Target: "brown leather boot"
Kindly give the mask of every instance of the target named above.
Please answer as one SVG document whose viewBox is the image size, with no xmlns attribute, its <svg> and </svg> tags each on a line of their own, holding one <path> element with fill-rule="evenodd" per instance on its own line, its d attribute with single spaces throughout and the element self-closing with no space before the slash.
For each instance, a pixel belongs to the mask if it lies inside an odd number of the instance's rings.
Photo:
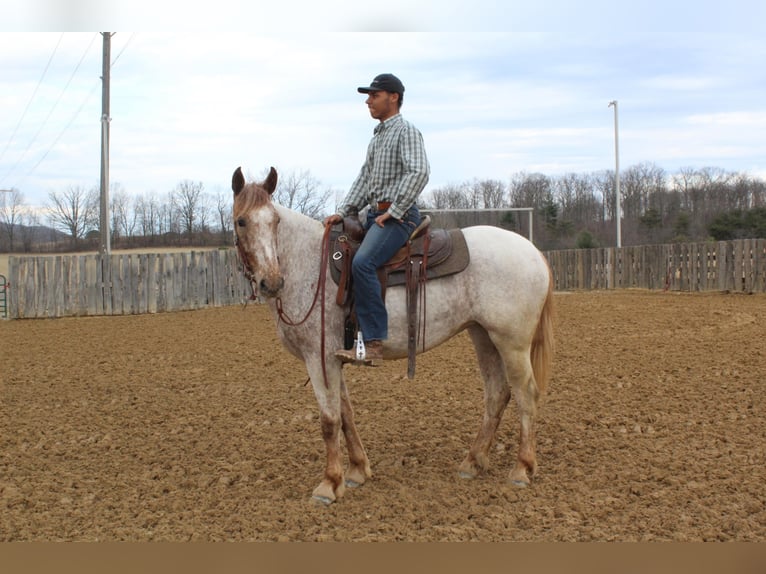
<svg viewBox="0 0 766 574">
<path fill-rule="evenodd" d="M 350 363 L 358 365 L 371 366 L 378 366 L 383 360 L 383 343 L 379 340 L 365 341 L 365 357 L 362 361 L 356 359 L 356 348 L 339 350 L 334 353 L 336 358 L 340 359 L 343 363 Z"/>
</svg>

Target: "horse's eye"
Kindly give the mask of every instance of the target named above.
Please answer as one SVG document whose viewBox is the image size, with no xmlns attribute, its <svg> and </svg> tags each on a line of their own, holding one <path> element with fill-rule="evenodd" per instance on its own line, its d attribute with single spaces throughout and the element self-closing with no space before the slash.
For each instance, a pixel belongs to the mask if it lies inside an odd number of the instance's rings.
<svg viewBox="0 0 766 574">
<path fill-rule="evenodd" d="M 245 218 L 241 217 L 237 219 L 237 225 L 240 227 L 244 227 L 246 226 L 246 222 Z"/>
</svg>

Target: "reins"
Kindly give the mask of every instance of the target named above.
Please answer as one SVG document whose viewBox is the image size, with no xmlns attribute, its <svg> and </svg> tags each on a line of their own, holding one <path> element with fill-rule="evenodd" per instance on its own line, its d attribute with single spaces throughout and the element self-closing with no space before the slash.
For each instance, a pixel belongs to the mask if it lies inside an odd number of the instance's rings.
<svg viewBox="0 0 766 574">
<path fill-rule="evenodd" d="M 325 387 L 328 388 L 326 368 L 325 342 L 325 302 L 326 280 L 330 246 L 330 233 L 332 225 L 326 224 L 323 234 L 321 252 L 319 278 L 311 305 L 303 318 L 299 321 L 292 320 L 284 310 L 281 296 L 275 299 L 278 320 L 289 326 L 296 327 L 306 322 L 312 313 L 321 294 L 321 361 Z M 253 290 L 252 299 L 257 298 L 253 286 L 255 278 L 244 256 L 244 251 L 237 237 L 236 243 L 243 266 L 243 273 L 250 283 Z"/>
</svg>

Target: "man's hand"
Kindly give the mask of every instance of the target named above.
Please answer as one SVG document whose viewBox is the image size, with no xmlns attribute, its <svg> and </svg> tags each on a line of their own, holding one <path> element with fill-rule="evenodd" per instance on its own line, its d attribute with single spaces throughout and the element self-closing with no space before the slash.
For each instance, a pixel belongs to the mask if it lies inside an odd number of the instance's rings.
<svg viewBox="0 0 766 574">
<path fill-rule="evenodd" d="M 380 228 L 384 227 L 384 222 L 392 217 L 392 215 L 387 211 L 375 218 L 375 222 Z"/>
</svg>

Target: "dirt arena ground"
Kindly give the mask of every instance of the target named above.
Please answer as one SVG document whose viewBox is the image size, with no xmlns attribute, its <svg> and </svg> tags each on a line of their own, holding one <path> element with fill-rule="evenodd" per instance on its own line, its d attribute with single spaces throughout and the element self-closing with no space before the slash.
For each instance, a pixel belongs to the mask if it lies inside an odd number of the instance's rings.
<svg viewBox="0 0 766 574">
<path fill-rule="evenodd" d="M 273 321 L 263 306 L 128 317 L 0 321 L 0 541 L 218 541 L 766 541 L 766 351 L 763 344 L 766 295 L 689 294 L 629 291 L 557 294 L 557 354 L 554 377 L 540 411 L 538 439 L 539 472 L 529 489 L 517 489 L 505 482 L 517 445 L 517 414 L 513 404 L 502 423 L 488 473 L 473 481 L 460 480 L 456 471 L 481 421 L 482 395 L 477 366 L 468 338 L 463 335 L 420 358 L 415 381 L 406 380 L 406 362 L 393 362 L 376 369 L 345 368 L 360 427 L 375 477 L 328 508 L 309 501 L 322 471 L 324 453 L 315 401 L 301 364 L 278 346 Z"/>
</svg>

